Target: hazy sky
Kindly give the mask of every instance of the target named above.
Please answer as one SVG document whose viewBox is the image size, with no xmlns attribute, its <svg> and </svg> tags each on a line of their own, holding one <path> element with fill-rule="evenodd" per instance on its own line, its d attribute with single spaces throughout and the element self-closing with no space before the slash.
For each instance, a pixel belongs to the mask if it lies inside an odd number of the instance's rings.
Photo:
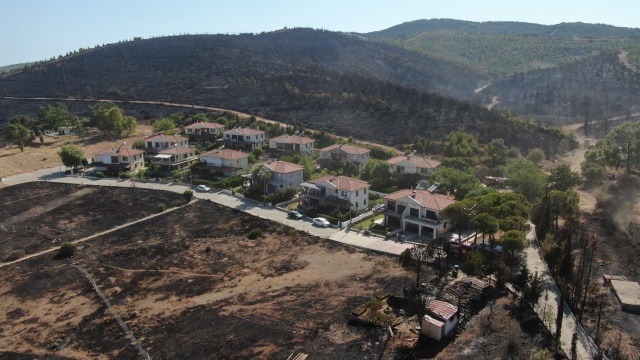
<svg viewBox="0 0 640 360">
<path fill-rule="evenodd" d="M 318 1 L 288 0 L 176 0 L 0 0 L 0 66 L 47 59 L 81 48 L 127 40 L 137 36 L 145 37 L 189 33 L 233 33 L 270 31 L 288 27 L 307 27 L 341 31 L 369 32 L 383 29 L 412 20 L 438 18 L 446 18 L 476 21 L 518 21 L 550 25 L 565 22 L 599 23 L 625 27 L 640 27 L 640 1 L 636 0 L 483 0 L 368 0 L 322 0 Z"/>
</svg>

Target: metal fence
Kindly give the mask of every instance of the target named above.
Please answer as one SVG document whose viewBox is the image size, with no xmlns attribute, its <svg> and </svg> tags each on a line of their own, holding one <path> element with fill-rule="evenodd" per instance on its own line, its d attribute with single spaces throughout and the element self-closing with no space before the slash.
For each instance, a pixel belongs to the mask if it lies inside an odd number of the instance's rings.
<svg viewBox="0 0 640 360">
<path fill-rule="evenodd" d="M 142 358 L 146 360 L 150 360 L 149 354 L 144 350 L 139 342 L 123 320 L 112 306 L 107 298 L 104 294 L 100 289 L 90 274 L 83 268 L 75 264 L 70 265 L 75 268 L 83 274 L 87 279 L 96 292 L 101 298 L 105 304 L 112 315 L 118 323 L 123 330 Z"/>
</svg>

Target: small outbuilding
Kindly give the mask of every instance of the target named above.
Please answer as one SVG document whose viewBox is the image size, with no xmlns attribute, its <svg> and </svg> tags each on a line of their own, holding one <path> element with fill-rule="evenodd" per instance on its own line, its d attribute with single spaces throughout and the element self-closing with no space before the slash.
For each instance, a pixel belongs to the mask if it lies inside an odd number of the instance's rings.
<svg viewBox="0 0 640 360">
<path fill-rule="evenodd" d="M 421 334 L 430 338 L 437 340 L 441 339 L 452 334 L 455 330 L 459 321 L 458 308 L 455 306 L 447 302 L 439 300 L 432 300 L 427 307 L 428 314 L 423 317 L 421 325 Z"/>
<path fill-rule="evenodd" d="M 637 282 L 618 280 L 611 280 L 611 285 L 616 296 L 620 302 L 622 311 L 633 313 L 640 314 L 640 286 Z"/>
</svg>

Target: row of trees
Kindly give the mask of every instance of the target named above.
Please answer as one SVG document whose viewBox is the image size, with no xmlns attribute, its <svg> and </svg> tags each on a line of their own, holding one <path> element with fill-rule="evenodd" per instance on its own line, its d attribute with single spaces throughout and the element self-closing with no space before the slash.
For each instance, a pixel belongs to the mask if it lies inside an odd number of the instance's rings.
<svg viewBox="0 0 640 360">
<path fill-rule="evenodd" d="M 81 136 L 84 134 L 84 127 L 88 125 L 94 126 L 104 134 L 118 136 L 135 132 L 137 124 L 133 117 L 124 115 L 123 110 L 112 103 L 102 103 L 89 107 L 90 114 L 90 118 L 80 118 L 76 116 L 71 116 L 68 109 L 64 103 L 58 103 L 54 106 L 50 105 L 39 106 L 36 120 L 30 117 L 22 114 L 13 116 L 8 122 L 5 134 L 6 140 L 15 143 L 23 151 L 25 146 L 30 142 L 35 141 L 37 137 L 40 137 L 40 142 L 44 144 L 44 139 L 43 135 L 46 130 L 51 130 L 67 126 L 71 126 L 75 127 L 75 133 Z"/>
</svg>

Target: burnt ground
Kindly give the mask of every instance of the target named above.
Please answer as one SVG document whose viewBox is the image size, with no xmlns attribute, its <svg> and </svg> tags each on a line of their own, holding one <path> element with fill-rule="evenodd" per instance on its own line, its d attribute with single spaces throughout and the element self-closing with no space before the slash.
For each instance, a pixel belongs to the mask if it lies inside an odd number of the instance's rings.
<svg viewBox="0 0 640 360">
<path fill-rule="evenodd" d="M 0 331 L 3 341 L 0 359 L 28 358 L 57 359 L 129 359 L 138 357 L 136 351 L 85 278 L 67 262 L 76 262 L 89 272 L 152 358 L 163 359 L 187 358 L 192 359 L 226 358 L 249 359 L 285 358 L 294 352 L 303 352 L 314 358 L 347 359 L 375 359 L 381 351 L 386 337 L 384 329 L 349 325 L 345 317 L 353 308 L 380 291 L 399 293 L 404 285 L 412 281 L 411 276 L 398 267 L 396 258 L 370 254 L 310 236 L 282 225 L 250 216 L 206 201 L 200 201 L 177 210 L 90 240 L 71 260 L 53 260 L 52 256 L 44 255 L 4 267 L 0 273 Z M 33 219 L 25 214 L 37 207 L 38 226 L 60 229 L 76 238 L 126 222 L 110 221 L 106 215 L 118 208 L 118 220 L 155 208 L 160 199 L 170 208 L 173 194 L 156 191 L 144 195 L 141 191 L 132 206 L 124 203 L 126 197 L 115 188 L 61 188 L 59 196 L 49 195 L 30 207 L 21 202 L 2 222 L 19 224 Z M 2 254 L 31 243 L 34 233 L 17 231 L 0 243 Z M 3 202 L 21 193 L 33 194 L 47 183 L 2 188 Z M 247 235 L 255 228 L 263 230 L 263 236 L 251 241 Z M 95 203 L 98 194 L 117 203 Z M 54 202 L 65 200 L 64 206 L 49 206 L 47 201 Z M 59 216 L 79 219 L 67 224 Z M 185 202 L 178 193 L 177 204 Z"/>
<path fill-rule="evenodd" d="M 185 203 L 184 197 L 180 194 L 168 192 L 159 192 L 149 189 L 117 188 L 104 188 L 93 186 L 83 186 L 45 182 L 36 182 L 17 185 L 0 189 L 0 222 L 9 232 L 0 229 L 0 260 L 6 258 L 12 251 L 23 250 L 27 254 L 38 252 L 52 247 L 59 246 L 61 242 L 76 240 L 141 218 L 146 214 L 152 214 L 158 212 L 158 205 L 163 203 L 168 209 Z"/>
</svg>

